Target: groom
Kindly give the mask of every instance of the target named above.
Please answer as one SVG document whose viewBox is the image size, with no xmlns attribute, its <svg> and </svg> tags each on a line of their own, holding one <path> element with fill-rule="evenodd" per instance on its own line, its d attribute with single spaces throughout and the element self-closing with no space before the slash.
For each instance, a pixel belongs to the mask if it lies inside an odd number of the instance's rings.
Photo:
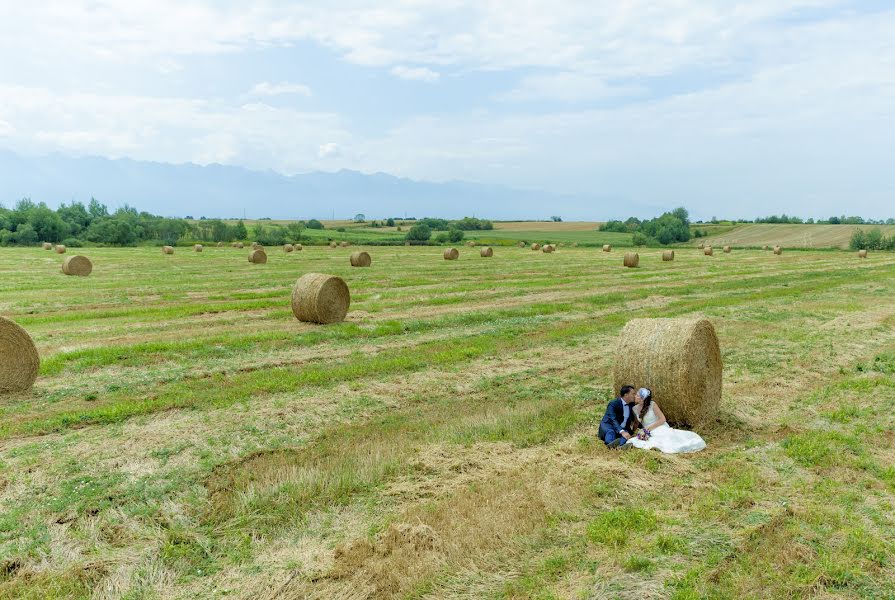
<svg viewBox="0 0 895 600">
<path fill-rule="evenodd" d="M 633 419 L 631 418 L 636 395 L 633 385 L 623 385 L 620 390 L 619 397 L 609 402 L 599 428 L 599 438 L 610 448 L 627 448 L 626 442 L 634 436 L 631 427 Z"/>
</svg>

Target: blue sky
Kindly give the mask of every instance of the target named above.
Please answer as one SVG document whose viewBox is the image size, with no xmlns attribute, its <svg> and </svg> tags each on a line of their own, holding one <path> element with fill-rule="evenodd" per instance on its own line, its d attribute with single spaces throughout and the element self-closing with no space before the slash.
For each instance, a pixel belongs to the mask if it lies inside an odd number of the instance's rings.
<svg viewBox="0 0 895 600">
<path fill-rule="evenodd" d="M 895 215 L 895 6 L 881 1 L 708 2 L 695 0 L 606 2 L 393 1 L 328 3 L 145 0 L 122 2 L 68 0 L 64 2 L 6 3 L 0 23 L 0 148 L 28 155 L 59 153 L 170 162 L 221 163 L 288 173 L 350 169 L 435 181 L 461 180 L 613 198 L 653 206 L 688 206 L 696 215 L 746 217 L 784 211 L 812 217 L 853 212 L 878 218 Z"/>
</svg>

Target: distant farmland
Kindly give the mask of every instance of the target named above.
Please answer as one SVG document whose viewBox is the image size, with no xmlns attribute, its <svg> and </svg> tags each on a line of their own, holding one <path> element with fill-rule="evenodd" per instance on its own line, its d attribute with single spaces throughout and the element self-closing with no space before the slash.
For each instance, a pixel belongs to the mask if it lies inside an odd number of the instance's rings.
<svg viewBox="0 0 895 600">
<path fill-rule="evenodd" d="M 779 245 L 790 248 L 848 248 L 850 239 L 855 231 L 859 229 L 865 230 L 880 229 L 885 236 L 895 235 L 895 226 L 861 225 L 817 225 L 811 224 L 795 225 L 773 224 L 747 224 L 710 237 L 691 240 L 691 244 L 707 242 L 717 246 L 728 245 L 743 247 L 757 247 Z"/>
</svg>

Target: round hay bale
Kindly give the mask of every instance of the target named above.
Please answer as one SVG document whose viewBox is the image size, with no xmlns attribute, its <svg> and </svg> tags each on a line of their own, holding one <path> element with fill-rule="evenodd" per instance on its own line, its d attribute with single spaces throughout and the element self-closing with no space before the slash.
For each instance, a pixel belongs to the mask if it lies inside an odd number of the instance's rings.
<svg viewBox="0 0 895 600">
<path fill-rule="evenodd" d="M 195 244 L 194 247 L 194 251 L 197 252 L 202 252 L 204 248 L 203 247 L 201 244 Z"/>
<path fill-rule="evenodd" d="M 773 250 L 773 253 L 776 255 L 781 255 L 782 253 L 782 248 L 779 246 L 775 246 Z"/>
<path fill-rule="evenodd" d="M 555 247 L 551 244 L 547 244 L 542 247 L 542 251 L 545 253 L 552 253 L 555 251 Z"/>
<path fill-rule="evenodd" d="M 293 247 L 295 251 L 302 251 L 303 249 L 303 248 L 302 244 L 295 244 Z"/>
<path fill-rule="evenodd" d="M 238 249 L 243 249 L 244 247 L 244 246 L 243 242 L 236 242 L 235 247 Z"/>
<path fill-rule="evenodd" d="M 629 321 L 620 333 L 615 353 L 613 376 L 615 389 L 627 384 L 649 388 L 670 423 L 694 425 L 716 415 L 722 391 L 722 363 L 718 339 L 710 321 L 703 319 L 685 319 L 659 318 L 655 319 L 636 319 Z"/>
<path fill-rule="evenodd" d="M 283 248 L 284 252 L 289 253 L 293 252 L 294 251 L 294 247 L 290 244 L 284 244 Z"/>
<path fill-rule="evenodd" d="M 768 245 L 764 245 L 762 249 L 766 251 L 771 249 L 770 248 Z"/>
<path fill-rule="evenodd" d="M 251 248 L 254 250 L 259 249 L 263 249 L 263 246 L 257 242 L 254 242 L 254 240 L 251 244 Z"/>
<path fill-rule="evenodd" d="M 332 248 L 336 248 L 338 245 L 335 241 L 331 241 L 329 244 L 330 247 Z"/>
<path fill-rule="evenodd" d="M 347 241 L 342 241 L 340 244 L 341 247 L 345 248 L 350 246 L 350 243 Z"/>
<path fill-rule="evenodd" d="M 24 329 L 14 322 L 4 317 L 0 317 L 0 394 L 21 392 L 29 390 L 33 385 L 39 369 L 40 361 L 38 353 L 32 338 Z"/>
<path fill-rule="evenodd" d="M 74 255 L 66 258 L 62 265 L 62 272 L 67 275 L 76 276 L 88 276 L 92 271 L 92 263 L 86 256 Z"/>
<path fill-rule="evenodd" d="M 52 244 L 45 242 L 42 244 L 42 248 L 45 250 L 52 250 L 53 246 Z"/>
<path fill-rule="evenodd" d="M 723 248 L 723 252 L 728 254 L 732 252 L 731 246 L 727 245 L 726 244 Z"/>
<path fill-rule="evenodd" d="M 66 246 L 62 245 L 56 245 L 55 248 L 55 252 L 58 254 L 65 254 L 66 252 Z"/>
<path fill-rule="evenodd" d="M 445 260 L 457 260 L 459 256 L 459 251 L 455 248 L 448 248 L 443 251 L 443 256 Z"/>
<path fill-rule="evenodd" d="M 525 248 L 526 244 L 524 241 L 520 241 L 518 244 L 519 247 L 521 248 Z"/>
<path fill-rule="evenodd" d="M 713 248 L 710 246 L 706 246 L 703 250 L 704 255 L 707 256 L 713 256 Z"/>
<path fill-rule="evenodd" d="M 493 249 L 490 247 L 484 247 L 480 249 L 480 257 L 493 257 Z"/>
<path fill-rule="evenodd" d="M 662 252 L 662 260 L 667 262 L 669 261 L 673 261 L 675 255 L 674 250 L 666 250 Z"/>
<path fill-rule="evenodd" d="M 704 249 L 705 247 L 705 243 L 703 242 L 701 242 L 698 246 L 699 249 Z"/>
<path fill-rule="evenodd" d="M 865 249 L 863 249 L 858 251 L 858 257 L 864 259 L 866 259 L 868 254 L 868 251 Z"/>
<path fill-rule="evenodd" d="M 174 253 L 174 248 L 171 246 L 166 245 L 162 247 L 162 253 L 166 255 L 173 255 Z"/>
<path fill-rule="evenodd" d="M 467 241 L 466 244 L 467 247 L 473 247 L 475 246 L 475 242 L 470 240 L 471 241 Z"/>
<path fill-rule="evenodd" d="M 350 294 L 347 284 L 340 277 L 317 273 L 307 273 L 298 279 L 293 289 L 291 300 L 293 314 L 299 321 L 323 324 L 335 323 L 343 321 L 348 311 L 350 303 Z"/>
<path fill-rule="evenodd" d="M 266 264 L 267 260 L 267 255 L 263 249 L 256 249 L 251 251 L 248 257 L 248 262 L 255 264 Z"/>
<path fill-rule="evenodd" d="M 224 243 L 223 242 L 219 242 L 215 245 L 219 248 L 224 247 Z"/>
<path fill-rule="evenodd" d="M 602 248 L 602 251 L 605 252 L 611 252 L 612 248 L 613 247 L 609 244 L 604 244 Z"/>
<path fill-rule="evenodd" d="M 637 253 L 629 252 L 625 253 L 623 261 L 624 266 L 630 268 L 634 268 L 638 267 L 639 263 L 639 254 Z"/>
<path fill-rule="evenodd" d="M 362 251 L 358 251 L 354 252 L 350 255 L 350 262 L 351 266 L 356 267 L 371 267 L 371 257 L 368 252 Z"/>
<path fill-rule="evenodd" d="M 533 251 L 537 251 L 541 249 L 541 248 L 540 244 L 536 243 L 532 243 L 534 244 L 531 244 L 531 250 Z"/>
</svg>

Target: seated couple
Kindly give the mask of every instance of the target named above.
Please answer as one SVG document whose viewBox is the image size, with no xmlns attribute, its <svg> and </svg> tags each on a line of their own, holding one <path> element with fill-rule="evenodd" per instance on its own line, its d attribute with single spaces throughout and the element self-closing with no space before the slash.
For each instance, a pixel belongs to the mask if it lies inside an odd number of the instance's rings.
<svg viewBox="0 0 895 600">
<path fill-rule="evenodd" d="M 643 449 L 657 449 L 665 453 L 682 453 L 699 451 L 706 447 L 704 440 L 694 432 L 671 428 L 657 403 L 653 401 L 651 390 L 641 387 L 637 392 L 631 385 L 623 385 L 620 390 L 619 397 L 611 401 L 608 405 L 599 427 L 599 438 L 610 448 L 626 449 L 632 446 Z"/>
</svg>

